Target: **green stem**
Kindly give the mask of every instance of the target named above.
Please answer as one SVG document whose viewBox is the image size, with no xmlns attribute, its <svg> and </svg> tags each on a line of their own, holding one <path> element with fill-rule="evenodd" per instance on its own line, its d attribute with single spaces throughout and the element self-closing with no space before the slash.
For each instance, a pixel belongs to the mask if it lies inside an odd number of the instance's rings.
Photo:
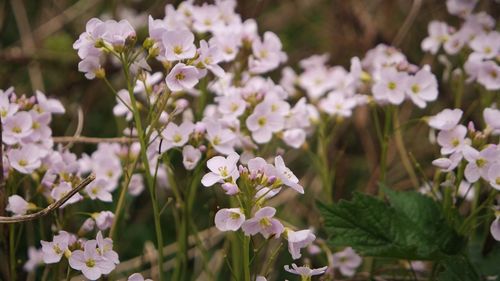
<svg viewBox="0 0 500 281">
<path fill-rule="evenodd" d="M 380 168 L 380 175 L 379 182 L 385 184 L 386 182 L 387 162 L 387 158 L 390 133 L 391 125 L 392 113 L 391 115 L 392 107 L 388 106 L 390 107 L 385 108 L 385 118 L 384 123 L 383 140 L 381 144 Z M 383 192 L 381 188 L 380 189 L 379 187 L 378 192 L 379 197 L 383 197 L 384 196 Z"/>
<path fill-rule="evenodd" d="M 329 144 L 329 139 L 328 134 L 329 135 L 326 131 L 326 126 L 327 122 L 320 122 L 318 134 L 317 155 L 320 163 L 319 167 L 319 171 L 321 178 L 323 191 L 324 191 L 326 195 L 326 199 L 327 203 L 331 203 L 333 199 L 332 181 L 330 173 L 330 167 L 328 154 Z"/>
<path fill-rule="evenodd" d="M 9 227 L 9 244 L 10 272 L 10 280 L 15 281 L 16 279 L 16 263 L 15 242 L 15 224 L 10 224 Z"/>
<path fill-rule="evenodd" d="M 156 194 L 153 177 L 151 173 L 149 162 L 147 155 L 147 143 L 144 137 L 145 137 L 144 131 L 142 127 L 142 122 L 139 110 L 138 110 L 133 90 L 132 83 L 129 71 L 129 67 L 127 65 L 127 61 L 124 57 L 121 62 L 124 66 L 124 72 L 131 103 L 133 116 L 135 123 L 140 144 L 140 154 L 143 165 L 144 165 L 146 181 L 150 195 L 152 204 L 156 234 L 158 253 L 158 280 L 163 281 L 163 240 L 158 203 L 156 198 Z"/>
<path fill-rule="evenodd" d="M 243 249 L 243 265 L 244 277 L 244 281 L 249 281 L 251 280 L 250 269 L 250 237 L 245 235 L 244 234 Z"/>
</svg>

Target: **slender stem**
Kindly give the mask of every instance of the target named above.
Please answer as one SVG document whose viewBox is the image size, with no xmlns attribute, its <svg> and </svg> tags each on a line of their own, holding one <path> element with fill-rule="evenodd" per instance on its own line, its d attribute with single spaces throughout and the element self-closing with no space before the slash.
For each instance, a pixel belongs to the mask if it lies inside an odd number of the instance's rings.
<svg viewBox="0 0 500 281">
<path fill-rule="evenodd" d="M 133 90 L 129 69 L 126 59 L 122 57 L 122 62 L 126 81 L 131 103 L 132 111 L 140 144 L 140 153 L 142 162 L 144 166 L 144 172 L 151 199 L 153 211 L 157 242 L 158 266 L 158 280 L 163 281 L 163 266 L 164 262 L 163 255 L 163 238 L 160 220 L 160 216 L 158 204 L 156 197 L 156 191 L 154 187 L 154 181 L 151 172 L 149 162 L 147 155 L 147 143 L 144 137 L 145 137 L 144 131 L 142 127 L 142 122 L 139 110 L 138 110 L 136 101 Z"/>
<path fill-rule="evenodd" d="M 392 107 L 386 107 L 385 110 L 384 131 L 383 132 L 383 140 L 381 144 L 380 168 L 380 175 L 379 182 L 384 184 L 386 183 L 387 161 L 387 155 L 389 142 L 392 114 L 391 115 Z M 381 188 L 379 188 L 378 191 L 379 197 L 383 197 L 383 192 Z"/>
<path fill-rule="evenodd" d="M 244 234 L 243 249 L 243 265 L 244 277 L 244 281 L 249 281 L 251 280 L 250 269 L 250 246 L 250 237 L 245 235 Z"/>
<path fill-rule="evenodd" d="M 9 244 L 10 270 L 10 280 L 15 281 L 16 279 L 16 262 L 15 243 L 15 225 L 10 223 L 9 228 Z"/>
<path fill-rule="evenodd" d="M 419 183 L 418 178 L 411 162 L 408 156 L 408 153 L 404 144 L 402 133 L 400 129 L 400 124 L 398 116 L 398 112 L 397 107 L 394 111 L 394 115 L 393 120 L 394 124 L 394 128 L 399 128 L 394 130 L 395 139 L 395 143 L 397 148 L 403 165 L 408 174 L 413 185 L 415 189 L 419 189 Z"/>
<path fill-rule="evenodd" d="M 110 229 L 110 233 L 109 235 L 111 239 L 114 239 L 114 236 L 116 233 L 117 224 L 120 219 L 121 214 L 123 209 L 125 205 L 125 200 L 126 196 L 131 180 L 133 172 L 135 169 L 138 162 L 138 157 L 136 157 L 134 161 L 130 167 L 130 171 L 126 172 L 125 176 L 126 180 L 124 184 L 123 183 L 122 188 L 120 192 L 118 202 L 115 211 L 115 218 Z"/>
</svg>

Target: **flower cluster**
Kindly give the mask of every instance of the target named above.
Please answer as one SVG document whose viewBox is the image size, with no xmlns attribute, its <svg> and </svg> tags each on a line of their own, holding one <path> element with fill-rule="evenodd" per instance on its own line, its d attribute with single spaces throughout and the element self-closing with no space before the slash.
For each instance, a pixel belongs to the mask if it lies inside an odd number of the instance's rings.
<svg viewBox="0 0 500 281">
<path fill-rule="evenodd" d="M 452 175 L 452 181 L 454 181 L 455 171 L 458 173 L 463 172 L 465 179 L 460 184 L 461 189 L 467 194 L 473 184 L 481 180 L 488 183 L 495 189 L 500 190 L 500 149 L 498 144 L 489 142 L 492 136 L 498 135 L 500 115 L 500 110 L 493 108 L 486 108 L 483 112 L 483 118 L 487 125 L 485 129 L 481 131 L 477 130 L 473 122 L 469 122 L 467 127 L 460 124 L 463 113 L 461 109 L 445 109 L 436 115 L 428 118 L 428 123 L 430 127 L 438 131 L 437 138 L 437 142 L 441 148 L 440 151 L 443 157 L 434 160 L 433 164 L 442 170 Z"/>
<path fill-rule="evenodd" d="M 301 249 L 309 246 L 317 238 L 310 229 L 296 231 L 285 227 L 280 220 L 275 217 L 276 209 L 270 206 L 264 206 L 267 200 L 279 194 L 283 187 L 291 188 L 302 195 L 304 191 L 297 178 L 290 169 L 286 167 L 281 156 L 276 157 L 273 165 L 268 163 L 265 159 L 258 157 L 249 160 L 247 165 L 238 165 L 239 155 L 232 153 L 225 158 L 221 156 L 214 157 L 207 161 L 207 166 L 210 171 L 202 178 L 202 184 L 207 187 L 219 183 L 228 195 L 236 197 L 240 203 L 238 207 L 220 209 L 215 216 L 215 225 L 221 231 L 241 231 L 247 236 L 253 236 L 260 234 L 266 239 L 272 238 L 277 239 L 283 235 L 288 241 L 288 250 L 294 260 L 301 257 Z M 292 268 L 284 267 L 287 271 L 304 276 L 309 276 L 324 273 L 327 267 L 311 270 L 307 267 L 298 267 L 293 263 Z"/>
<path fill-rule="evenodd" d="M 472 13 L 478 1 L 468 1 L 448 0 L 447 5 L 449 13 L 460 17 L 463 21 L 459 29 L 448 25 L 446 22 L 438 21 L 433 21 L 429 23 L 428 30 L 429 36 L 422 41 L 422 49 L 436 55 L 442 46 L 446 54 L 450 56 L 468 56 L 463 66 L 468 76 L 467 82 L 472 82 L 476 80 L 488 90 L 496 90 L 500 89 L 500 67 L 498 64 L 498 57 L 500 54 L 500 33 L 494 29 L 496 24 L 495 19 L 484 12 Z"/>
</svg>

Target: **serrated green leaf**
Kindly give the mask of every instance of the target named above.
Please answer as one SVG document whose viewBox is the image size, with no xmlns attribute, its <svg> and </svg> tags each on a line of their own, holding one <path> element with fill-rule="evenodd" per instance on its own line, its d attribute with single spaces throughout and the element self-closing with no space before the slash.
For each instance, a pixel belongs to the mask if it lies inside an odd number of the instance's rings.
<svg viewBox="0 0 500 281">
<path fill-rule="evenodd" d="M 356 193 L 351 201 L 342 201 L 332 206 L 327 206 L 320 203 L 319 208 L 325 220 L 325 225 L 331 236 L 329 243 L 338 246 L 350 246 L 362 254 L 369 256 L 387 257 L 414 260 L 437 260 L 459 253 L 465 244 L 463 238 L 459 236 L 453 228 L 447 224 L 439 205 L 430 198 L 415 192 L 408 193 L 389 191 L 390 205 L 372 196 Z"/>
</svg>

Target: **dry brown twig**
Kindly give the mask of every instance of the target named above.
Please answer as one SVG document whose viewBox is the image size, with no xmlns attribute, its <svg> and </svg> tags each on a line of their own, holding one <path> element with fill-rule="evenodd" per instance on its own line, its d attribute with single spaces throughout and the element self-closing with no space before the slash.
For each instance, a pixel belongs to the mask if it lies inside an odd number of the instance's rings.
<svg viewBox="0 0 500 281">
<path fill-rule="evenodd" d="M 26 215 L 10 217 L 0 217 L 0 224 L 5 223 L 16 223 L 29 221 L 37 219 L 46 215 L 59 208 L 75 194 L 83 189 L 95 179 L 95 175 L 93 173 L 83 180 L 74 188 L 59 200 L 51 204 L 45 208 L 35 213 Z"/>
<path fill-rule="evenodd" d="M 138 139 L 134 138 L 125 137 L 105 138 L 92 137 L 80 136 L 61 136 L 57 137 L 53 137 L 54 144 L 55 143 L 87 143 L 91 144 L 108 143 L 120 143 L 125 144 L 138 141 Z"/>
</svg>

